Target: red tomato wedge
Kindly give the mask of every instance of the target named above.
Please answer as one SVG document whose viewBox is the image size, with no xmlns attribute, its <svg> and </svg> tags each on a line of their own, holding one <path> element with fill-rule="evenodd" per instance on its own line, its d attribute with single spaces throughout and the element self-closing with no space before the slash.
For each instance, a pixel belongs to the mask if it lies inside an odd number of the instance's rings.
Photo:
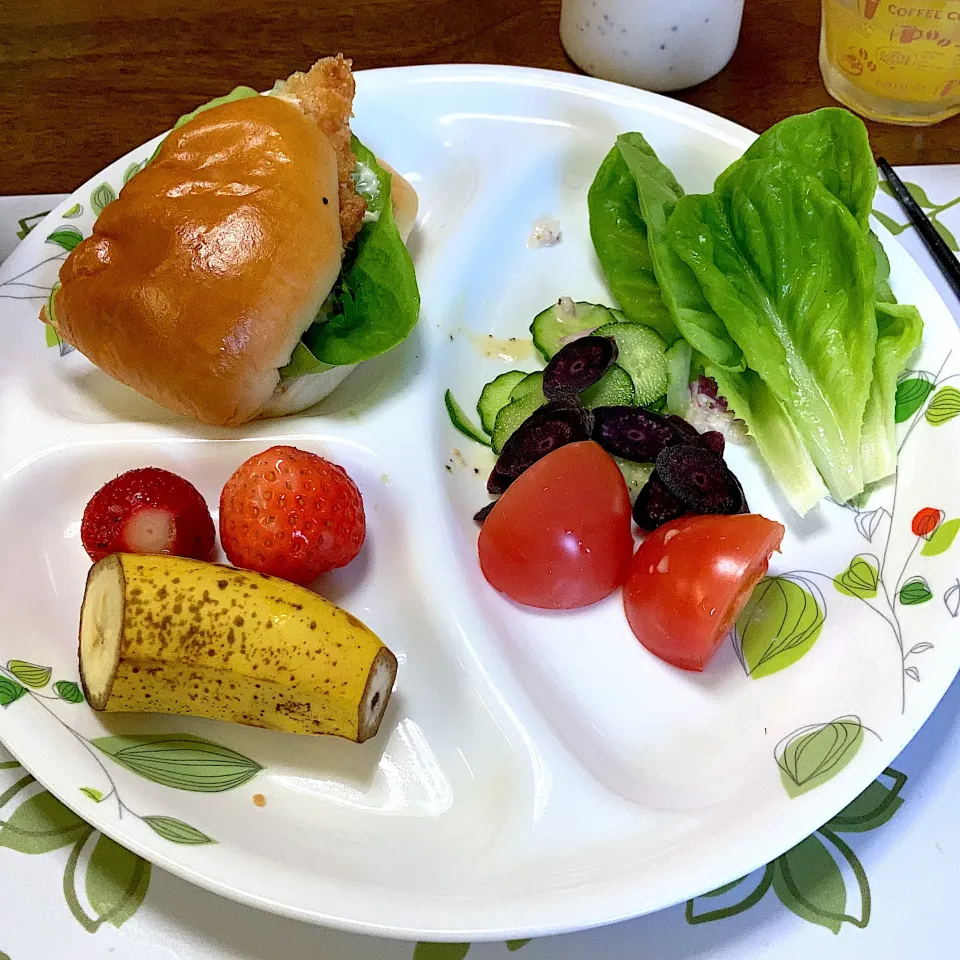
<svg viewBox="0 0 960 960">
<path fill-rule="evenodd" d="M 671 664 L 687 670 L 702 671 L 736 621 L 754 588 L 767 572 L 769 559 L 780 547 L 785 530 L 782 525 L 756 514 L 683 517 L 664 525 L 649 535 L 634 555 L 624 590 L 624 603 L 627 619 L 637 639 L 652 653 Z"/>
<path fill-rule="evenodd" d="M 528 468 L 505 492 L 485 520 L 479 536 L 478 549 L 481 569 L 489 584 L 516 602 L 545 609 L 569 609 L 589 605 L 606 597 L 625 581 L 633 549 L 630 502 L 627 486 L 613 458 L 592 440 L 563 445 Z"/>
</svg>

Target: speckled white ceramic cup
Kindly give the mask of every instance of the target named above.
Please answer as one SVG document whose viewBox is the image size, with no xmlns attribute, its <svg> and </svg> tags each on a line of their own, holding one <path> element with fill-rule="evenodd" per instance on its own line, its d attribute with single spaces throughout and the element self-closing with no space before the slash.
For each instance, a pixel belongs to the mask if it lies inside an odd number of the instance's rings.
<svg viewBox="0 0 960 960">
<path fill-rule="evenodd" d="M 674 91 L 703 82 L 718 73 L 730 60 L 738 43 L 744 0 L 562 0 L 561 40 L 569 56 L 585 71 L 594 76 L 654 91 Z"/>
</svg>

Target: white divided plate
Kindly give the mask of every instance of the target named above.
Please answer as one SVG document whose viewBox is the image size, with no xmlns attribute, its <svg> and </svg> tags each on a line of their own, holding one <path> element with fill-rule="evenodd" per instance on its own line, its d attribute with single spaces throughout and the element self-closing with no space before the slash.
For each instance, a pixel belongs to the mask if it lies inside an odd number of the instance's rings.
<svg viewBox="0 0 960 960">
<path fill-rule="evenodd" d="M 560 295 L 609 302 L 589 241 L 585 191 L 618 132 L 641 130 L 688 191 L 700 191 L 751 142 L 750 132 L 681 103 L 587 78 L 479 65 L 387 70 L 359 74 L 355 130 L 417 187 L 422 207 L 412 244 L 423 296 L 422 319 L 407 344 L 356 371 L 334 395 L 307 415 L 225 431 L 184 422 L 107 378 L 80 356 L 48 347 L 37 314 L 70 247 L 153 145 L 135 150 L 77 191 L 32 232 L 0 272 L 0 510 L 5 534 L 0 581 L 0 739 L 46 787 L 102 831 L 168 870 L 222 894 L 283 914 L 369 933 L 452 940 L 518 937 L 580 928 L 655 910 L 740 877 L 800 841 L 863 790 L 916 732 L 949 685 L 959 665 L 960 547 L 950 543 L 960 524 L 957 445 L 960 417 L 958 334 L 950 314 L 916 264 L 884 233 L 897 298 L 920 305 L 927 331 L 900 403 L 902 448 L 900 474 L 857 509 L 824 502 L 801 523 L 784 505 L 747 447 L 730 451 L 753 509 L 786 523 L 787 535 L 758 614 L 699 676 L 676 671 L 646 653 L 631 636 L 617 596 L 583 611 L 553 614 L 515 607 L 488 588 L 477 567 L 475 512 L 493 456 L 453 430 L 442 405 L 446 387 L 469 409 L 483 383 L 510 366 L 498 353 L 513 350 L 526 370 L 537 367 L 526 333 L 531 317 Z M 358 562 L 321 582 L 322 591 L 366 621 L 399 655 L 398 686 L 379 736 L 362 746 L 203 721 L 146 715 L 101 718 L 76 698 L 78 611 L 88 562 L 77 535 L 84 503 L 99 485 L 123 470 L 152 463 L 181 473 L 216 506 L 221 485 L 241 460 L 277 441 L 293 443 L 341 462 L 364 491 L 369 540 Z M 554 248 L 528 249 L 530 229 L 544 215 L 560 219 L 564 240 Z"/>
</svg>

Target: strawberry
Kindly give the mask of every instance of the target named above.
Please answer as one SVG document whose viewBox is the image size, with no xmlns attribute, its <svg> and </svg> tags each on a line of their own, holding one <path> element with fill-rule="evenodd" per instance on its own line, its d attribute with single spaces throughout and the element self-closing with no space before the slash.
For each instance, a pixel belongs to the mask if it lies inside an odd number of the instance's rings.
<svg viewBox="0 0 960 960">
<path fill-rule="evenodd" d="M 94 562 L 114 552 L 140 553 L 163 553 L 203 560 L 212 559 L 215 537 L 214 525 L 204 499 L 192 484 L 173 473 L 156 467 L 147 467 L 126 472 L 108 482 L 95 493 L 84 510 L 81 527 L 81 539 L 85 550 Z"/>
<path fill-rule="evenodd" d="M 303 585 L 311 583 L 322 573 L 341 567 L 357 557 L 366 536 L 365 515 L 360 491 L 343 468 L 315 454 L 290 446 L 275 446 L 245 461 L 228 480 L 220 496 L 220 540 L 231 564 Z"/>
</svg>

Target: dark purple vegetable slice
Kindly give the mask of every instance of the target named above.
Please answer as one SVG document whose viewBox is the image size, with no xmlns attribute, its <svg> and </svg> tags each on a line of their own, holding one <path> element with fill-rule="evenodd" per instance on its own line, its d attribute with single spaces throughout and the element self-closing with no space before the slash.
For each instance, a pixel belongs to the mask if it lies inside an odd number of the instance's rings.
<svg viewBox="0 0 960 960">
<path fill-rule="evenodd" d="M 633 509 L 633 521 L 644 530 L 651 531 L 668 522 L 686 514 L 688 511 L 684 504 L 662 483 L 655 470 L 638 494 Z"/>
<path fill-rule="evenodd" d="M 499 501 L 493 500 L 480 509 L 473 517 L 474 521 L 481 525 L 489 515 L 495 505 Z"/>
<path fill-rule="evenodd" d="M 492 495 L 498 496 L 504 492 L 510 484 L 514 478 L 505 475 L 500 473 L 495 466 L 488 479 L 487 484 L 487 492 Z"/>
<path fill-rule="evenodd" d="M 595 420 L 593 437 L 602 447 L 615 456 L 641 463 L 653 462 L 661 451 L 669 445 L 678 443 L 679 438 L 675 429 L 667 418 L 642 408 L 615 406 L 595 408 L 593 412 Z"/>
<path fill-rule="evenodd" d="M 656 459 L 656 471 L 660 479 L 670 492 L 686 506 L 689 512 L 700 514 L 734 514 L 740 512 L 744 504 L 744 495 L 739 482 L 720 457 L 702 445 L 684 444 L 664 448 Z"/>
<path fill-rule="evenodd" d="M 618 354 L 616 343 L 612 338 L 589 335 L 568 343 L 555 354 L 544 369 L 542 387 L 544 395 L 549 401 L 576 395 L 597 383 L 615 362 Z"/>
<path fill-rule="evenodd" d="M 674 428 L 677 433 L 684 441 L 691 442 L 697 442 L 701 435 L 695 427 L 683 418 L 675 414 L 670 414 L 665 417 Z"/>
<path fill-rule="evenodd" d="M 699 436 L 699 442 L 718 456 L 722 457 L 725 450 L 725 438 L 723 433 L 719 431 L 707 431 Z"/>
<path fill-rule="evenodd" d="M 512 482 L 534 463 L 559 447 L 570 443 L 589 439 L 593 428 L 593 415 L 574 399 L 550 401 L 530 415 L 505 442 L 493 471 L 488 481 L 488 491 L 492 493 L 503 492 Z"/>
</svg>

